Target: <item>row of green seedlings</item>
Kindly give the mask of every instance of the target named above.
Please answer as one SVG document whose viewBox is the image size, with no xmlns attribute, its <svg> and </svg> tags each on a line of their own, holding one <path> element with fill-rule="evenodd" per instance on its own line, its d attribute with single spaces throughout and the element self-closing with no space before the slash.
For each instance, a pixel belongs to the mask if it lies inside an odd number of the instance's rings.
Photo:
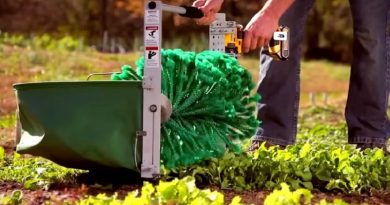
<svg viewBox="0 0 390 205">
<path fill-rule="evenodd" d="M 26 48 L 39 49 L 62 51 L 83 51 L 94 50 L 94 47 L 88 45 L 84 38 L 65 35 L 60 35 L 62 36 L 48 34 L 38 35 L 30 35 L 30 36 L 18 34 L 13 34 L 5 32 L 1 33 L 0 30 L 0 44 L 11 46 L 26 47 Z M 112 52 L 119 51 L 122 53 L 126 51 L 136 52 L 142 50 L 143 44 L 143 38 L 140 36 L 133 37 L 130 48 L 123 38 L 112 38 L 105 34 L 102 36 L 101 49 L 105 52 L 109 51 Z M 203 43 L 206 37 L 205 35 L 195 34 L 197 35 L 190 34 L 190 36 L 185 38 L 177 38 L 173 41 L 163 41 L 163 48 L 181 48 L 187 50 L 201 51 L 207 49 L 207 45 Z M 189 41 L 193 43 L 188 43 Z"/>
<path fill-rule="evenodd" d="M 223 193 L 206 189 L 202 190 L 197 188 L 195 183 L 195 179 L 191 177 L 187 177 L 182 179 L 176 179 L 169 182 L 160 181 L 158 185 L 154 186 L 150 182 L 145 182 L 140 192 L 137 190 L 131 192 L 123 199 L 118 199 L 117 195 L 109 196 L 105 194 L 100 194 L 96 196 L 87 196 L 80 200 L 75 202 L 64 202 L 65 204 L 90 205 L 132 205 L 136 204 L 149 205 L 188 205 L 224 205 L 225 203 Z M 298 189 L 294 191 L 291 191 L 289 186 L 283 182 L 281 185 L 281 189 L 276 189 L 264 199 L 264 205 L 291 205 L 312 204 L 313 194 L 307 189 Z M 23 204 L 23 194 L 21 190 L 17 190 L 8 195 L 0 196 L 0 203 L 6 205 L 14 205 Z M 346 205 L 349 204 L 340 199 L 336 199 L 332 202 L 329 202 L 323 199 L 315 205 Z M 239 196 L 235 196 L 229 204 L 232 205 L 244 205 Z M 58 204 L 54 201 L 47 201 L 46 204 Z"/>
<path fill-rule="evenodd" d="M 360 151 L 351 145 L 339 145 L 343 143 L 338 141 L 345 135 L 344 127 L 338 128 L 336 126 L 330 127 L 319 126 L 314 128 L 307 132 L 302 132 L 304 136 L 300 136 L 300 142 L 293 146 L 289 146 L 285 149 L 280 149 L 276 147 L 267 148 L 263 145 L 252 155 L 245 153 L 226 153 L 221 159 L 212 159 L 197 165 L 168 171 L 164 170 L 163 179 L 169 181 L 176 177 L 183 178 L 187 176 L 193 176 L 199 184 L 208 185 L 215 185 L 223 189 L 248 190 L 256 190 L 261 189 L 272 190 L 284 182 L 288 184 L 295 190 L 299 188 L 326 190 L 340 190 L 346 193 L 376 190 L 390 189 L 390 157 L 384 155 L 383 150 L 377 149 Z M 0 180 L 23 183 L 26 189 L 49 188 L 50 184 L 74 179 L 81 171 L 62 167 L 41 158 L 25 158 L 15 153 L 13 156 L 6 156 L 4 150 L 0 147 Z"/>
<path fill-rule="evenodd" d="M 4 32 L 2 34 L 0 31 L 0 44 L 11 46 L 26 47 L 26 48 L 39 49 L 51 50 L 62 51 L 83 51 L 92 49 L 87 46 L 82 38 L 77 38 L 70 36 L 63 36 L 57 38 L 47 34 L 32 36 L 28 36 L 17 34 L 12 34 Z"/>
<path fill-rule="evenodd" d="M 190 175 L 195 177 L 199 183 L 216 185 L 223 189 L 248 190 L 252 190 L 263 189 L 272 190 L 284 182 L 290 185 L 293 189 L 304 188 L 311 189 L 316 188 L 322 190 L 334 190 L 341 191 L 345 193 L 355 193 L 368 192 L 374 189 L 379 190 L 390 189 L 390 156 L 385 156 L 383 149 L 374 149 L 360 150 L 351 145 L 345 143 L 346 129 L 344 124 L 340 126 L 318 126 L 306 131 L 302 130 L 298 143 L 285 149 L 274 147 L 267 148 L 263 144 L 252 156 L 245 153 L 228 153 L 219 159 L 213 159 L 191 167 L 167 171 L 165 174 L 169 180 L 169 176 L 182 177 Z"/>
</svg>

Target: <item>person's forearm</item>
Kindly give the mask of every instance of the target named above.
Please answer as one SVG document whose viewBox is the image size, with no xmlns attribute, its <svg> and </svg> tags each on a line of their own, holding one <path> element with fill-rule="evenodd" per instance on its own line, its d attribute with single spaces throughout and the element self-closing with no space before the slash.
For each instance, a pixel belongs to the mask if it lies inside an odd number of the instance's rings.
<svg viewBox="0 0 390 205">
<path fill-rule="evenodd" d="M 244 30 L 245 32 L 245 37 L 243 43 L 243 48 L 244 52 L 249 52 L 249 50 L 253 50 L 264 46 L 268 44 L 273 35 L 274 31 L 276 31 L 279 25 L 279 21 L 281 17 L 284 13 L 292 4 L 295 0 L 268 0 L 265 4 L 260 11 L 255 14 L 246 26 Z"/>
<path fill-rule="evenodd" d="M 287 9 L 291 6 L 294 1 L 295 0 L 268 0 L 265 4 L 261 10 L 262 11 L 271 15 L 275 18 L 280 19 L 280 18 Z"/>
</svg>

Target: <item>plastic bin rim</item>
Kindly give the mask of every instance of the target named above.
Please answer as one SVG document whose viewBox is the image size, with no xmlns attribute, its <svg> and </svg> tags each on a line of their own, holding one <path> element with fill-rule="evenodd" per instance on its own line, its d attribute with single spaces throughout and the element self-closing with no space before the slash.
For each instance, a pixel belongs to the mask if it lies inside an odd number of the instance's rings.
<svg viewBox="0 0 390 205">
<path fill-rule="evenodd" d="M 97 81 L 51 81 L 33 82 L 19 83 L 13 84 L 13 88 L 17 90 L 35 88 L 48 88 L 69 87 L 90 86 L 105 86 L 109 85 L 110 87 L 113 86 L 117 86 L 121 87 L 125 86 L 138 87 L 142 87 L 142 81 L 128 80 L 114 81 L 104 80 L 101 80 Z"/>
</svg>

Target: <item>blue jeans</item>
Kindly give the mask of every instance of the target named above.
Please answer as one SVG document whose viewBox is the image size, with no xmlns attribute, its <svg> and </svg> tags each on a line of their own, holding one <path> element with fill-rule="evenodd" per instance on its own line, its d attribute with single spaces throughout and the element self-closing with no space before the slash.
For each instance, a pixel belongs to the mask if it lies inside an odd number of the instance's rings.
<svg viewBox="0 0 390 205">
<path fill-rule="evenodd" d="M 354 35 L 353 46 L 353 60 L 351 66 L 351 73 L 348 97 L 345 115 L 348 127 L 348 143 L 386 144 L 390 123 L 386 112 L 390 85 L 390 37 L 388 24 L 390 7 L 390 0 L 350 0 L 353 22 Z M 313 5 L 315 0 L 296 0 L 281 18 L 280 24 L 288 26 L 291 32 L 290 49 L 290 57 L 288 61 L 274 61 L 268 56 L 260 54 L 261 67 L 258 93 L 262 95 L 262 99 L 258 106 L 258 119 L 263 122 L 258 129 L 254 140 L 264 140 L 273 144 L 286 145 L 294 143 L 297 130 L 297 121 L 299 105 L 300 87 L 300 58 L 301 50 L 300 45 L 303 39 L 303 33 L 306 16 Z"/>
</svg>

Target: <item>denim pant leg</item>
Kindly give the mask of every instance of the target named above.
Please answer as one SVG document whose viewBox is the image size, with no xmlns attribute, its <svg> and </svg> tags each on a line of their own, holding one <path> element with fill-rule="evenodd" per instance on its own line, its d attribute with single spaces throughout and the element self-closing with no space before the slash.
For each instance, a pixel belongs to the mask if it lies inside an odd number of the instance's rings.
<svg viewBox="0 0 390 205">
<path fill-rule="evenodd" d="M 300 45 L 303 39 L 304 33 L 304 26 L 307 14 L 313 5 L 314 0 L 296 0 L 284 14 L 280 21 L 280 25 L 284 25 L 290 27 L 290 58 L 286 61 L 274 61 L 269 57 L 260 53 L 260 78 L 258 92 L 262 97 L 261 101 L 258 104 L 258 112 L 257 117 L 262 122 L 253 139 L 256 140 L 264 140 L 274 144 L 284 145 L 293 144 L 295 141 L 295 137 L 297 130 L 297 117 L 299 104 L 300 84 L 300 64 L 301 50 Z"/>
<path fill-rule="evenodd" d="M 353 58 L 351 69 L 351 73 L 349 90 L 345 116 L 348 127 L 348 135 L 349 143 L 364 143 L 385 144 L 387 137 L 387 131 L 389 127 L 389 122 L 386 111 L 387 107 L 390 82 L 389 49 L 389 36 L 388 17 L 390 6 L 390 0 L 350 0 L 352 14 L 354 27 Z"/>
</svg>

